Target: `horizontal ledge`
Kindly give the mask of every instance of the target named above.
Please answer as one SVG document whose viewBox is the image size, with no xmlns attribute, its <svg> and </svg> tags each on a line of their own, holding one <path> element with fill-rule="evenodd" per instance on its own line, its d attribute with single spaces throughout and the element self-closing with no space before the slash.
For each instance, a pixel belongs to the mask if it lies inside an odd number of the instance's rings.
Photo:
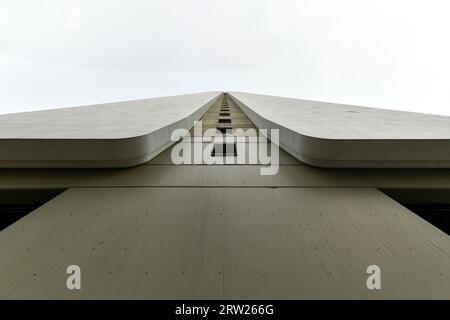
<svg viewBox="0 0 450 320">
<path fill-rule="evenodd" d="M 173 144 L 171 140 L 171 135 L 174 130 L 183 128 L 189 130 L 194 124 L 223 94 L 219 92 L 198 94 L 154 99 L 141 100 L 137 106 L 134 102 L 125 102 L 118 106 L 110 104 L 33 112 L 0 116 L 0 124 L 8 123 L 8 128 L 23 128 L 24 132 L 19 132 L 16 137 L 11 137 L 12 133 L 0 125 L 0 168 L 99 168 L 128 167 L 134 166 L 147 162 Z M 101 117 L 108 113 L 111 108 L 111 115 L 109 127 L 111 138 L 97 138 L 104 135 L 105 130 L 100 131 L 92 123 L 92 117 Z M 84 138 L 64 137 L 67 133 L 62 129 L 55 133 L 51 131 L 51 123 L 57 122 L 61 123 L 70 121 L 73 135 L 73 128 L 78 128 L 75 134 Z M 127 127 L 127 132 L 132 128 L 136 127 L 134 136 L 123 138 L 116 138 L 123 127 Z M 149 121 L 147 133 L 141 134 Z M 36 127 L 48 128 L 40 132 Z M 48 135 L 59 135 L 54 138 L 48 138 Z M 71 119 L 74 114 L 78 116 Z M 103 123 L 108 122 L 103 118 Z M 30 139 L 31 134 L 35 135 Z"/>
<path fill-rule="evenodd" d="M 349 123 L 347 133 L 353 129 L 355 138 L 342 138 L 342 133 L 338 133 L 333 137 L 333 129 L 329 130 L 330 139 L 321 135 L 316 136 L 312 133 L 306 134 L 288 126 L 294 122 L 296 127 L 303 127 L 313 128 L 327 122 L 320 119 L 320 115 L 315 116 L 315 109 L 314 104 L 319 102 L 301 100 L 301 105 L 295 105 L 296 99 L 281 98 L 244 93 L 229 93 L 233 100 L 259 129 L 279 129 L 279 146 L 300 161 L 313 166 L 329 168 L 450 168 L 450 139 L 443 138 L 447 131 L 450 138 L 450 117 L 417 114 L 404 112 L 373 109 L 372 114 L 376 114 L 375 125 L 382 125 L 380 121 L 384 117 L 388 119 L 390 113 L 395 114 L 397 120 L 405 127 L 412 117 L 416 126 L 422 115 L 429 121 L 434 120 L 441 125 L 435 139 L 429 132 L 429 138 L 382 138 L 383 132 L 378 135 L 374 133 L 369 137 L 363 138 L 364 131 L 359 124 Z M 345 108 L 345 113 L 353 108 L 357 110 L 369 108 L 347 106 L 336 104 L 327 104 L 327 108 L 338 108 L 329 115 L 339 114 L 339 108 Z M 276 114 L 287 110 L 291 117 L 284 120 Z M 336 120 L 345 126 L 346 117 L 340 114 Z M 327 128 L 317 129 L 323 133 Z M 269 119 L 268 114 L 275 115 Z M 442 125 L 448 123 L 448 128 Z"/>
</svg>

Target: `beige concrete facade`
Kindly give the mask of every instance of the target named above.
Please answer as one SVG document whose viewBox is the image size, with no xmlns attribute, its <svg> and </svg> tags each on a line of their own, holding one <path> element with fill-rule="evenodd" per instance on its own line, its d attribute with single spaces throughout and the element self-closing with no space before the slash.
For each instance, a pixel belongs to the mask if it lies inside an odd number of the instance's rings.
<svg viewBox="0 0 450 320">
<path fill-rule="evenodd" d="M 279 97 L 261 95 L 239 92 L 229 92 L 230 96 L 247 115 L 252 122 L 259 128 L 280 130 L 280 146 L 300 161 L 319 167 L 376 168 L 450 168 L 450 117 L 380 109 Z"/>
<path fill-rule="evenodd" d="M 223 93 L 217 92 L 195 94 L 115 103 L 4 115 L 0 115 L 0 167 L 13 168 L 33 168 L 39 167 L 46 168 L 129 167 L 144 163 L 163 151 L 173 143 L 170 136 L 174 129 L 191 127 L 193 122 L 200 118 Z"/>
<path fill-rule="evenodd" d="M 259 173 L 260 165 L 173 165 L 169 148 L 143 165 L 128 168 L 32 168 L 0 169 L 0 203 L 10 203 L 35 197 L 48 197 L 48 190 L 65 190 L 39 208 L 0 232 L 0 299 L 121 299 L 450 299 L 450 239 L 448 235 L 395 201 L 378 189 L 402 190 L 416 199 L 430 197 L 426 201 L 447 202 L 450 194 L 450 171 L 446 169 L 349 169 L 317 168 L 301 162 L 287 152 L 280 150 L 280 167 L 277 175 L 263 176 Z M 73 264 L 79 265 L 82 271 L 82 290 L 66 289 L 66 267 Z M 379 265 L 382 271 L 382 290 L 369 290 L 366 285 L 368 265 Z M 239 105 L 227 98 L 232 119 L 246 119 L 248 127 L 259 126 L 248 113 L 240 114 Z M 211 128 L 217 125 L 217 109 L 222 109 L 222 95 L 201 116 L 211 119 Z"/>
</svg>

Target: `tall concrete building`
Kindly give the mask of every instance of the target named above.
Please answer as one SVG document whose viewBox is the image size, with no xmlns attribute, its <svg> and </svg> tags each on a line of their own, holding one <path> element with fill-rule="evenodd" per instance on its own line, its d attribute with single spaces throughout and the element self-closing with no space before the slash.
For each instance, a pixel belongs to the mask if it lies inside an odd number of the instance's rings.
<svg viewBox="0 0 450 320">
<path fill-rule="evenodd" d="M 5 115 L 0 117 L 0 299 L 130 299 L 450 299 L 450 117 L 394 111 L 235 92 L 208 92 L 197 94 Z M 81 288 L 69 288 L 70 266 L 79 267 Z M 262 174 L 268 167 L 277 167 L 271 174 Z M 261 150 L 267 150 L 267 158 L 261 157 Z M 215 162 L 205 164 L 205 155 Z M 272 140 L 261 142 L 262 135 Z M 201 120 L 201 128 L 193 127 Z"/>
</svg>

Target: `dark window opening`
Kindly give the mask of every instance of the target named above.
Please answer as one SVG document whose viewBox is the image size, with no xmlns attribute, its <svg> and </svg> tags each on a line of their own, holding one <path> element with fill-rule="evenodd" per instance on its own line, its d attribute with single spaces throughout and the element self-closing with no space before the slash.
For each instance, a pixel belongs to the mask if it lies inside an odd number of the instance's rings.
<svg viewBox="0 0 450 320">
<path fill-rule="evenodd" d="M 450 235 L 450 203 L 443 204 L 427 203 L 409 203 L 405 204 L 401 204 L 422 218 L 441 230 Z"/>
<path fill-rule="evenodd" d="M 211 154 L 211 156 L 215 157 L 216 156 L 237 156 L 237 148 L 236 143 L 221 143 L 219 144 L 215 144 Z"/>
<path fill-rule="evenodd" d="M 231 119 L 218 119 L 218 123 L 231 123 Z"/>
<path fill-rule="evenodd" d="M 215 128 L 223 134 L 227 134 L 230 133 L 231 135 L 232 131 L 232 128 L 220 127 Z"/>
<path fill-rule="evenodd" d="M 65 190 L 57 189 L 50 189 L 48 190 L 4 190 L 0 191 L 0 231 L 6 228 L 41 206 Z"/>
<path fill-rule="evenodd" d="M 442 190 L 418 189 L 385 189 L 381 191 L 423 219 L 427 221 L 439 229 L 450 235 L 450 190 L 440 189 Z"/>
<path fill-rule="evenodd" d="M 219 116 L 228 116 L 229 118 L 230 114 L 231 113 L 227 113 L 223 112 L 225 113 L 220 113 Z"/>
</svg>

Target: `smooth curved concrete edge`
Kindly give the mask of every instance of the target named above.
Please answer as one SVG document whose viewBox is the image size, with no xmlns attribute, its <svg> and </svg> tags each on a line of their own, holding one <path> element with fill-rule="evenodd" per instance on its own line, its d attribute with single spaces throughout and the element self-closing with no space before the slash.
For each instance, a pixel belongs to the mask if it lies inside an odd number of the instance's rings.
<svg viewBox="0 0 450 320">
<path fill-rule="evenodd" d="M 142 164 L 150 160 L 174 143 L 171 139 L 172 130 L 182 128 L 189 129 L 193 127 L 194 121 L 199 120 L 208 109 L 223 95 L 219 94 L 198 109 L 189 116 L 157 130 L 141 136 L 117 139 L 0 139 L 0 150 L 8 150 L 8 152 L 0 152 L 0 167 L 5 168 L 97 168 L 130 167 Z"/>
<path fill-rule="evenodd" d="M 304 135 L 286 128 L 263 117 L 241 101 L 231 93 L 227 93 L 254 124 L 258 129 L 279 129 L 279 144 L 281 148 L 299 160 L 312 166 L 328 168 L 450 168 L 450 139 L 428 139 L 394 140 L 354 139 L 350 140 L 328 139 Z"/>
</svg>

